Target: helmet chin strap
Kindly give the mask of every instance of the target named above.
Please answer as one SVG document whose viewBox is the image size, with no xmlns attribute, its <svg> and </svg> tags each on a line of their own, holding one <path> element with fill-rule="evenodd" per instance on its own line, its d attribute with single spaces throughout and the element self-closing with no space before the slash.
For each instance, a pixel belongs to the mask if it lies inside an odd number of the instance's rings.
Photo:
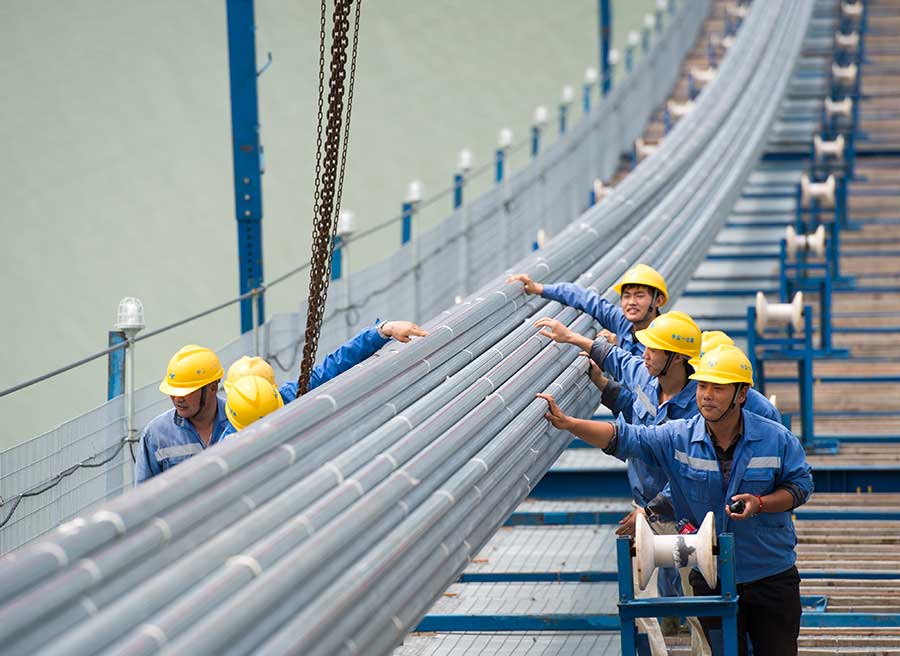
<svg viewBox="0 0 900 656">
<path fill-rule="evenodd" d="M 197 411 L 189 417 L 186 417 L 186 419 L 191 420 L 195 418 L 202 412 L 204 408 L 207 395 L 207 387 L 205 384 L 201 389 L 201 394 L 199 406 Z"/>
<path fill-rule="evenodd" d="M 647 310 L 642 318 L 636 323 L 640 323 L 646 321 L 651 318 L 651 314 L 656 310 L 655 303 L 656 299 L 658 298 L 659 290 L 652 288 L 653 292 L 651 296 L 651 300 Z"/>
<path fill-rule="evenodd" d="M 675 354 L 676 353 L 672 351 L 667 351 L 667 357 L 666 362 L 663 368 L 660 372 L 657 377 L 660 378 L 667 374 Z"/>
<path fill-rule="evenodd" d="M 742 385 L 737 385 L 735 389 L 731 402 L 728 408 L 722 414 L 718 419 L 710 420 L 706 420 L 710 423 L 717 423 L 721 421 L 733 411 L 736 406 L 736 399 L 742 388 Z"/>
</svg>

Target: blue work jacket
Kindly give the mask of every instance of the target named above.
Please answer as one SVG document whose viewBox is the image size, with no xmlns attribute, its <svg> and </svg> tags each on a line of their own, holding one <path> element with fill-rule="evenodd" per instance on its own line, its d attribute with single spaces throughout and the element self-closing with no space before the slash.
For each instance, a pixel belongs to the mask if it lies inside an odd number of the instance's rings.
<svg viewBox="0 0 900 656">
<path fill-rule="evenodd" d="M 641 356 L 644 351 L 644 345 L 637 341 L 634 336 L 633 324 L 626 318 L 621 308 L 603 299 L 596 290 L 588 288 L 572 283 L 544 284 L 542 297 L 559 302 L 567 306 L 572 307 L 589 314 L 604 328 L 616 334 L 618 347 L 634 355 Z"/>
<path fill-rule="evenodd" d="M 762 394 L 752 388 L 748 388 L 746 400 L 742 409 L 782 424 L 782 416 L 775 406 Z"/>
<path fill-rule="evenodd" d="M 746 493 L 763 496 L 786 484 L 792 485 L 801 495 L 800 503 L 806 503 L 813 489 L 812 473 L 799 440 L 782 425 L 744 410 L 742 414 L 743 434 L 736 447 L 728 488 L 724 486 L 714 445 L 701 415 L 652 427 L 630 425 L 620 418 L 617 422 L 617 436 L 614 455 L 621 459 L 639 458 L 664 470 L 669 480 L 674 508 L 678 519 L 686 518 L 699 527 L 707 512 L 712 511 L 715 516 L 717 533 L 730 532 L 734 533 L 736 577 L 738 583 L 752 582 L 784 571 L 794 565 L 796 537 L 790 511 L 776 513 L 764 512 L 743 521 L 732 521 L 725 512 L 724 506 L 735 494 Z"/>
<path fill-rule="evenodd" d="M 606 388 L 619 391 L 613 398 L 604 391 L 603 402 L 616 414 L 620 414 L 625 422 L 648 426 L 660 425 L 672 419 L 680 419 L 697 415 L 699 411 L 696 401 L 696 381 L 690 380 L 681 391 L 660 406 L 659 401 L 659 380 L 650 375 L 641 357 L 630 354 L 601 340 L 590 353 L 602 370 L 633 391 L 630 395 L 624 394 L 625 388 L 618 388 L 612 381 Z M 663 469 L 640 459 L 628 458 L 627 463 L 629 481 L 635 503 L 644 507 L 661 492 L 668 480 Z"/>
<path fill-rule="evenodd" d="M 382 348 L 391 338 L 382 337 L 375 326 L 367 328 L 326 356 L 321 363 L 314 366 L 310 378 L 309 391 L 327 382 L 365 360 Z M 297 399 L 298 384 L 295 379 L 279 386 L 279 391 L 285 404 Z M 229 423 L 225 431 L 225 435 L 235 434 L 237 430 Z"/>
<path fill-rule="evenodd" d="M 327 382 L 365 360 L 382 348 L 391 338 L 382 337 L 379 333 L 376 325 L 366 328 L 325 357 L 322 362 L 314 366 L 310 378 L 309 391 Z M 280 386 L 279 390 L 285 405 L 297 398 L 298 385 L 296 379 Z"/>
<path fill-rule="evenodd" d="M 198 433 L 190 421 L 177 415 L 173 407 L 156 417 L 145 427 L 140 439 L 139 447 L 135 455 L 134 480 L 135 485 L 161 473 L 200 452 L 205 448 Z M 217 401 L 217 413 L 209 444 L 210 446 L 221 440 L 226 435 L 226 429 L 231 427 L 225 413 L 225 400 L 219 397 Z"/>
</svg>

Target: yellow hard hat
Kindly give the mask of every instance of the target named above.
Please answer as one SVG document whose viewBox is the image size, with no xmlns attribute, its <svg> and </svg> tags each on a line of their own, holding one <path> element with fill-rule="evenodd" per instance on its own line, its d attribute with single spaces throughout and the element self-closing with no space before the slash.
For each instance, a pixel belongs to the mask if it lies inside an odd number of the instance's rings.
<svg viewBox="0 0 900 656">
<path fill-rule="evenodd" d="M 662 275 L 650 266 L 643 264 L 639 264 L 625 272 L 623 276 L 614 286 L 614 290 L 621 296 L 623 288 L 628 285 L 640 285 L 649 287 L 658 290 L 662 297 L 662 302 L 663 306 L 667 302 L 668 294 L 666 283 Z"/>
<path fill-rule="evenodd" d="M 671 311 L 657 316 L 646 329 L 637 331 L 634 335 L 640 343 L 648 347 L 677 353 L 693 357 L 699 354 L 701 346 L 701 331 L 691 317 L 685 313 L 677 311 Z"/>
<path fill-rule="evenodd" d="M 169 361 L 166 375 L 159 386 L 159 390 L 163 393 L 170 396 L 183 397 L 223 377 L 224 371 L 216 354 L 210 349 L 195 345 L 187 345 L 178 351 Z"/>
<path fill-rule="evenodd" d="M 248 375 L 254 375 L 262 377 L 274 385 L 276 384 L 275 373 L 271 365 L 265 360 L 257 356 L 252 357 L 248 356 L 243 356 L 229 367 L 223 386 L 227 393 L 235 382 L 241 378 Z"/>
<path fill-rule="evenodd" d="M 741 349 L 733 345 L 722 344 L 704 353 L 696 370 L 690 377 L 695 380 L 721 384 L 743 383 L 753 387 L 753 373 L 751 364 L 748 358 Z"/>
<path fill-rule="evenodd" d="M 263 377 L 251 374 L 239 379 L 232 384 L 227 394 L 225 408 L 227 417 L 231 424 L 238 430 L 242 429 L 284 405 L 283 400 L 276 386 Z"/>
<path fill-rule="evenodd" d="M 733 339 L 725 333 L 721 331 L 704 331 L 702 334 L 700 355 L 690 359 L 689 364 L 696 369 L 699 364 L 701 359 L 706 352 L 713 349 L 717 346 L 725 344 L 730 345 L 734 345 Z"/>
</svg>

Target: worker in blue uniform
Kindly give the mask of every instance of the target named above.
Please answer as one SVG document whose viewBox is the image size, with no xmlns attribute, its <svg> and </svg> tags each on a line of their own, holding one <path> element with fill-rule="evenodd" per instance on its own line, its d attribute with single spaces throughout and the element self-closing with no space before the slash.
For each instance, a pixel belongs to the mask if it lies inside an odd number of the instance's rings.
<svg viewBox="0 0 900 656">
<path fill-rule="evenodd" d="M 211 349 L 189 344 L 177 352 L 170 360 L 165 377 L 158 388 L 170 397 L 174 407 L 151 420 L 142 433 L 135 463 L 134 480 L 136 485 L 178 464 L 216 443 L 234 430 L 227 416 L 226 400 L 217 396 L 218 386 L 224 372 L 218 357 Z M 423 336 L 428 334 L 414 323 L 405 321 L 389 321 L 367 328 L 329 355 L 313 369 L 310 381 L 310 389 L 326 382 L 372 355 L 392 338 L 407 342 L 413 336 Z M 279 398 L 288 403 L 297 397 L 297 382 L 293 381 L 282 385 Z M 271 374 L 274 382 L 274 370 Z"/>
<path fill-rule="evenodd" d="M 603 404 L 627 422 L 650 426 L 697 414 L 696 383 L 687 377 L 694 371 L 688 364 L 689 360 L 698 356 L 701 349 L 701 330 L 688 314 L 673 311 L 657 316 L 646 329 L 635 332 L 635 339 L 646 348 L 641 356 L 636 356 L 610 343 L 601 337 L 593 341 L 573 331 L 557 320 L 548 318 L 539 319 L 535 325 L 544 329 L 540 333 L 560 343 L 574 344 L 591 356 L 591 379 L 601 391 Z M 637 514 L 648 514 L 645 509 L 662 493 L 667 481 L 664 470 L 638 459 L 628 458 L 627 473 L 631 487 L 634 509 L 618 523 L 617 535 L 634 535 Z M 673 597 L 683 595 L 678 569 L 673 568 L 659 569 L 656 588 L 660 596 Z M 653 531 L 660 533 L 676 533 L 670 504 L 658 503 L 655 513 L 650 515 Z M 654 619 L 649 622 L 641 620 L 638 624 L 640 630 L 647 633 L 653 654 L 666 654 L 663 637 L 655 637 L 660 630 Z M 665 634 L 677 633 L 678 621 L 675 617 L 663 620 L 662 629 Z M 704 653 L 699 623 L 695 625 L 698 653 Z M 603 376 L 603 372 L 616 379 L 612 381 Z M 634 394 L 623 394 L 621 390 L 632 390 Z"/>
<path fill-rule="evenodd" d="M 807 501 L 813 488 L 811 471 L 799 440 L 782 425 L 742 409 L 753 380 L 750 362 L 738 348 L 721 346 L 706 353 L 691 378 L 697 381 L 697 403 L 701 414 L 688 419 L 674 420 L 660 426 L 629 425 L 620 417 L 616 424 L 566 417 L 551 395 L 538 394 L 549 403 L 548 421 L 557 428 L 565 430 L 619 458 L 639 458 L 663 469 L 669 478 L 675 515 L 698 526 L 707 512 L 714 512 L 718 532 L 733 532 L 735 541 L 735 564 L 739 595 L 738 640 L 741 655 L 746 655 L 749 641 L 755 654 L 777 656 L 796 654 L 801 611 L 795 548 L 796 537 L 790 512 Z M 714 650 L 721 650 L 721 618 L 701 618 L 702 626 Z M 692 571 L 690 579 L 695 594 L 700 595 L 718 592 L 708 588 L 698 572 Z M 727 504 L 743 500 L 743 511 L 733 513 Z"/>
<path fill-rule="evenodd" d="M 218 357 L 210 349 L 195 345 L 187 345 L 174 354 L 168 363 L 167 372 L 159 387 L 160 391 L 170 397 L 173 408 L 154 418 L 143 430 L 136 456 L 134 472 L 134 485 L 138 484 L 176 465 L 220 440 L 229 424 L 225 415 L 224 401 L 217 396 L 218 384 L 224 372 Z"/>
<path fill-rule="evenodd" d="M 225 436 L 234 433 L 298 397 L 298 384 L 295 379 L 275 388 L 274 370 L 270 380 L 263 371 L 250 372 L 251 366 L 243 366 L 251 376 L 240 377 L 228 386 L 225 413 L 229 423 L 225 430 Z M 427 336 L 427 332 L 415 323 L 407 321 L 388 321 L 366 328 L 350 340 L 328 355 L 318 364 L 314 366 L 310 376 L 309 391 L 327 382 L 373 355 L 392 339 L 405 343 L 413 337 Z"/>
<path fill-rule="evenodd" d="M 528 274 L 519 274 L 509 277 L 508 282 L 516 281 L 523 282 L 525 293 L 538 295 L 577 309 L 591 315 L 604 330 L 597 334 L 628 352 L 639 356 L 643 354 L 644 346 L 635 337 L 636 331 L 647 328 L 654 318 L 660 314 L 660 309 L 669 299 L 665 280 L 656 270 L 644 264 L 639 264 L 626 272 L 613 288 L 620 296 L 620 307 L 613 305 L 600 296 L 597 290 L 572 283 L 543 284 L 533 281 Z"/>
</svg>

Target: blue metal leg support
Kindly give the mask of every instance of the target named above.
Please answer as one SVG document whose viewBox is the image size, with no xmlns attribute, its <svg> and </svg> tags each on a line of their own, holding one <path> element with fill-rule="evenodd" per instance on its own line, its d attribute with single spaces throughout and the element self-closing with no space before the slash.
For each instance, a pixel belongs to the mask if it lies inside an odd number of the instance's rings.
<svg viewBox="0 0 900 656">
<path fill-rule="evenodd" d="M 241 295 L 263 284 L 263 259 L 261 226 L 262 216 L 262 151 L 258 114 L 254 0 L 227 0 L 227 30 L 228 34 L 235 204 L 238 227 L 239 282 Z M 247 332 L 253 328 L 252 299 L 241 301 L 241 332 Z M 264 298 L 261 293 L 257 298 L 257 323 L 262 324 L 264 320 Z"/>
<path fill-rule="evenodd" d="M 599 5 L 600 41 L 600 51 L 601 91 L 604 96 L 609 93 L 611 86 L 611 69 L 609 61 L 609 54 L 611 39 L 611 9 L 610 0 L 598 0 Z"/>
<path fill-rule="evenodd" d="M 734 543 L 732 534 L 719 535 L 718 542 L 719 549 L 718 560 L 719 579 L 721 583 L 721 594 L 717 596 L 687 597 L 674 597 L 635 599 L 633 594 L 632 553 L 630 537 L 617 538 L 617 561 L 619 580 L 619 602 L 621 653 L 625 656 L 637 654 L 635 618 L 642 617 L 677 616 L 721 617 L 724 656 L 738 656 L 737 618 L 739 597 L 737 593 L 734 564 Z"/>
</svg>

